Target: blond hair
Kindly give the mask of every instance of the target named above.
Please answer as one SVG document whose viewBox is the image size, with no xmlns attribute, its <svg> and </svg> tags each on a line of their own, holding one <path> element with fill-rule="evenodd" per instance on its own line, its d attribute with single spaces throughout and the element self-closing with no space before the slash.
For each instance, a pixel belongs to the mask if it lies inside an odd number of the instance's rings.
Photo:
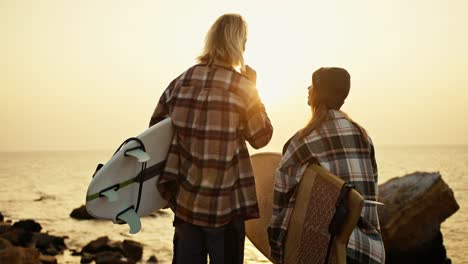
<svg viewBox="0 0 468 264">
<path fill-rule="evenodd" d="M 225 14 L 217 19 L 215 23 L 212 25 L 205 38 L 205 45 L 201 55 L 197 57 L 198 62 L 211 65 L 216 61 L 220 61 L 235 66 L 239 66 L 243 69 L 245 65 L 243 55 L 243 54 L 247 37 L 247 24 L 240 14 Z"/>
</svg>

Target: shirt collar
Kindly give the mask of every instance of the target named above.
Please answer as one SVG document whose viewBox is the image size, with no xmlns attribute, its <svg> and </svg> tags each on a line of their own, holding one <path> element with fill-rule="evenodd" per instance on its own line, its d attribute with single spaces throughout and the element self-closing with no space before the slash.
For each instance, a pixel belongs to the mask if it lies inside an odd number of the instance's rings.
<svg viewBox="0 0 468 264">
<path fill-rule="evenodd" d="M 329 110 L 327 116 L 326 120 L 339 119 L 345 119 L 346 117 L 344 113 L 342 111 L 338 110 Z"/>
</svg>

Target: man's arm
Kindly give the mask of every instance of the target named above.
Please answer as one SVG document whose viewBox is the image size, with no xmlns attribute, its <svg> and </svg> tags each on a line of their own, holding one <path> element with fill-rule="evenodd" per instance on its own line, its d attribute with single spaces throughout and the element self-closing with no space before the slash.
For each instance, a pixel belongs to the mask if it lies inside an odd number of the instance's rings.
<svg viewBox="0 0 468 264">
<path fill-rule="evenodd" d="M 178 78 L 174 80 L 173 80 L 165 90 L 161 96 L 155 109 L 152 115 L 149 123 L 149 127 L 153 126 L 154 125 L 163 120 L 169 116 L 169 109 L 168 104 L 170 100 L 171 96 L 170 95 L 173 89 Z"/>
</svg>

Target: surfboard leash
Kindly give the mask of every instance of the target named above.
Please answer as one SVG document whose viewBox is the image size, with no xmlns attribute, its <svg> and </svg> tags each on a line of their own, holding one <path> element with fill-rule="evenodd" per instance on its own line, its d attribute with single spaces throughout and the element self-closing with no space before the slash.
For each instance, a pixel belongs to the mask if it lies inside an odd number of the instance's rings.
<svg viewBox="0 0 468 264">
<path fill-rule="evenodd" d="M 135 208 L 135 212 L 137 213 L 140 205 L 142 192 L 143 182 L 145 178 L 146 174 L 147 163 L 146 161 L 142 163 L 142 165 L 139 179 L 137 180 L 139 184 L 139 188 L 138 195 L 137 204 Z M 117 148 L 118 149 L 114 152 L 113 157 L 123 146 L 132 141 L 134 141 L 138 142 L 140 146 L 128 149 L 127 151 L 137 149 L 142 149 L 146 153 L 146 149 L 144 144 L 141 139 L 140 139 L 136 137 L 132 137 L 127 139 Z"/>
<path fill-rule="evenodd" d="M 340 233 L 343 227 L 348 213 L 348 209 L 346 203 L 347 198 L 350 191 L 355 188 L 355 185 L 349 182 L 345 182 L 342 187 L 335 206 L 336 210 L 334 214 L 330 223 L 328 231 L 330 235 L 330 239 L 328 245 L 327 252 L 324 263 L 328 264 L 332 246 L 336 235 Z"/>
</svg>

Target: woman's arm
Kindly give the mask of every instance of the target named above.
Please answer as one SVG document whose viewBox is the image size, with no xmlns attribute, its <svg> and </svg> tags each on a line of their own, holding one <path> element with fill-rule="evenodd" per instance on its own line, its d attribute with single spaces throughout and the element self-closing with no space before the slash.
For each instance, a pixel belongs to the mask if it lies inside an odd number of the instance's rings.
<svg viewBox="0 0 468 264">
<path fill-rule="evenodd" d="M 316 161 L 313 156 L 307 143 L 295 136 L 289 141 L 289 145 L 283 155 L 280 167 L 277 171 L 275 177 L 275 181 L 272 218 L 268 230 L 269 239 L 271 251 L 271 259 L 277 263 L 282 263 L 284 258 L 284 244 L 287 232 L 289 222 L 295 203 L 295 198 L 299 183 L 306 169 L 310 163 Z"/>
</svg>

